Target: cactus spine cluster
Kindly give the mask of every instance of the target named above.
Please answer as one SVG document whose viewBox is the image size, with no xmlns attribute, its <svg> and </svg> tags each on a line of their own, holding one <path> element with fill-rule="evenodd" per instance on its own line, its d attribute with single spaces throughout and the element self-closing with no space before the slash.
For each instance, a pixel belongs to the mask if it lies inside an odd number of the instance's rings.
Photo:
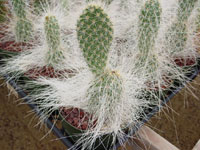
<svg viewBox="0 0 200 150">
<path fill-rule="evenodd" d="M 169 34 L 171 35 L 167 35 L 167 37 L 170 43 L 169 42 L 170 47 L 169 48 L 171 49 L 172 53 L 173 54 L 177 52 L 180 52 L 185 49 L 184 48 L 186 44 L 187 38 L 187 23 L 189 16 L 190 18 L 191 13 L 194 8 L 195 4 L 198 1 L 196 0 L 179 0 L 179 6 L 177 14 L 177 18 L 175 22 L 172 25 L 169 31 Z M 176 48 L 176 50 L 173 49 Z"/>
<path fill-rule="evenodd" d="M 58 22 L 58 21 L 55 16 L 46 16 L 45 18 L 45 22 L 44 26 L 45 30 L 46 39 L 48 47 L 47 61 L 48 65 L 53 66 L 61 61 L 64 57 L 60 44 L 61 44 L 60 33 L 60 28 Z"/>
<path fill-rule="evenodd" d="M 147 60 L 147 57 L 150 61 L 148 66 L 150 70 L 156 70 L 151 68 L 156 68 L 156 57 L 154 54 L 153 50 L 155 42 L 156 37 L 159 29 L 160 23 L 160 17 L 162 12 L 159 1 L 157 0 L 147 0 L 143 8 L 140 13 L 139 20 L 139 28 L 138 46 L 140 53 L 138 66 L 139 65 L 143 67 Z"/>
<path fill-rule="evenodd" d="M 17 18 L 16 26 L 15 27 L 16 41 L 21 42 L 28 42 L 26 41 L 30 40 L 32 34 L 31 34 L 33 29 L 31 21 L 27 19 L 26 13 L 27 15 L 26 9 L 26 5 L 24 0 L 11 0 L 12 7 L 15 14 Z"/>
</svg>

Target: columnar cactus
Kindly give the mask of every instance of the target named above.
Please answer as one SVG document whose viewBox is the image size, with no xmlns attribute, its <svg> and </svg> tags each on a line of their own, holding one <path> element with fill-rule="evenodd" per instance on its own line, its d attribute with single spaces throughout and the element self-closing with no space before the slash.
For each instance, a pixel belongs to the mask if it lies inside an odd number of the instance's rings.
<svg viewBox="0 0 200 150">
<path fill-rule="evenodd" d="M 47 61 L 48 65 L 49 65 L 53 66 L 61 61 L 64 57 L 60 44 L 61 44 L 60 35 L 60 28 L 58 22 L 58 21 L 55 16 L 46 16 L 45 20 L 45 24 L 44 25 L 45 29 L 46 39 L 48 47 Z"/>
<path fill-rule="evenodd" d="M 171 53 L 173 54 L 177 52 L 180 52 L 185 49 L 184 48 L 186 44 L 187 38 L 187 23 L 188 19 L 191 14 L 191 13 L 194 8 L 195 4 L 198 1 L 196 0 L 179 0 L 179 6 L 177 14 L 177 18 L 175 22 L 172 25 L 167 36 L 167 40 L 169 41 L 169 48 L 171 49 Z"/>
<path fill-rule="evenodd" d="M 17 20 L 15 28 L 16 40 L 16 41 L 21 42 L 28 42 L 26 41 L 30 40 L 32 33 L 33 28 L 32 25 L 31 21 L 27 18 L 26 13 L 27 15 L 26 8 L 26 4 L 24 0 L 11 0 L 12 7 L 13 11 L 15 14 L 17 18 L 16 18 Z"/>
<path fill-rule="evenodd" d="M 97 74 L 103 71 L 104 71 L 106 64 L 109 50 L 112 42 L 113 36 L 113 31 L 112 24 L 110 20 L 101 7 L 91 5 L 91 6 L 88 7 L 80 17 L 79 22 L 78 20 L 77 27 L 78 39 L 80 43 L 80 46 L 83 51 L 83 54 L 92 72 L 96 73 Z"/>
<path fill-rule="evenodd" d="M 139 61 L 139 65 L 142 66 L 144 65 L 147 60 L 148 57 L 152 57 L 149 59 L 152 61 L 156 61 L 156 58 L 155 60 L 153 59 L 157 57 L 154 56 L 153 50 L 155 43 L 155 39 L 157 35 L 160 25 L 160 17 L 162 12 L 159 1 L 157 0 L 147 0 L 143 8 L 140 13 L 139 20 L 139 24 L 138 28 L 139 28 L 138 47 L 140 52 Z M 154 64 L 156 63 L 151 63 Z M 150 67 L 151 69 L 151 66 Z"/>
</svg>

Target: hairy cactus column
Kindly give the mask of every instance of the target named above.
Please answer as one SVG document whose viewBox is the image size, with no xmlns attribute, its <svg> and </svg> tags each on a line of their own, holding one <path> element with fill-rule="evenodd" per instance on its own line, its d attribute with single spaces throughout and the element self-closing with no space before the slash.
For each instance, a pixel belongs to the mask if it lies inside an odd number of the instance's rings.
<svg viewBox="0 0 200 150">
<path fill-rule="evenodd" d="M 46 16 L 45 20 L 44 29 L 45 27 L 46 40 L 48 47 L 47 60 L 47 64 L 51 66 L 54 66 L 60 62 L 64 59 L 64 57 L 60 44 L 60 28 L 58 22 L 58 21 L 55 16 Z"/>
<path fill-rule="evenodd" d="M 108 69 L 105 69 L 106 67 L 109 50 L 113 39 L 113 30 L 112 23 L 109 18 L 107 14 L 105 13 L 101 7 L 91 5 L 86 8 L 84 12 L 81 16 L 77 24 L 77 31 L 78 39 L 80 44 L 80 48 L 83 50 L 83 54 L 88 65 L 90 69 L 95 76 L 95 79 L 92 84 L 88 90 L 88 95 L 89 101 L 88 106 L 92 113 L 97 114 L 100 110 L 100 106 L 101 108 L 103 104 L 104 109 L 109 112 L 107 113 L 109 122 L 112 118 L 111 115 L 117 115 L 112 113 L 112 108 L 116 108 L 116 104 L 121 97 L 122 89 L 122 80 L 120 76 L 116 71 L 112 71 Z"/>
<path fill-rule="evenodd" d="M 32 22 L 28 19 L 27 18 L 26 13 L 27 15 L 26 8 L 26 4 L 24 0 L 11 0 L 12 7 L 13 11 L 15 14 L 17 18 L 16 26 L 15 27 L 16 41 L 19 42 L 25 42 L 29 41 L 32 35 L 33 25 L 32 27 Z"/>
<path fill-rule="evenodd" d="M 139 18 L 139 28 L 138 47 L 140 52 L 139 53 L 139 59 L 138 66 L 143 67 L 144 67 L 147 62 L 148 65 L 148 70 L 151 72 L 155 70 L 157 65 L 157 59 L 153 49 L 154 49 L 155 41 L 160 25 L 160 17 L 162 12 L 159 1 L 157 0 L 147 0 L 144 6 L 141 11 Z"/>
<path fill-rule="evenodd" d="M 187 38 L 187 23 L 189 16 L 190 18 L 191 13 L 193 10 L 197 1 L 198 0 L 179 0 L 179 5 L 177 13 L 177 18 L 175 22 L 172 25 L 169 30 L 169 32 L 167 36 L 167 40 L 169 43 L 169 48 L 171 52 L 171 54 L 173 54 L 177 52 L 180 52 L 185 49 L 184 48 L 186 44 Z"/>
</svg>

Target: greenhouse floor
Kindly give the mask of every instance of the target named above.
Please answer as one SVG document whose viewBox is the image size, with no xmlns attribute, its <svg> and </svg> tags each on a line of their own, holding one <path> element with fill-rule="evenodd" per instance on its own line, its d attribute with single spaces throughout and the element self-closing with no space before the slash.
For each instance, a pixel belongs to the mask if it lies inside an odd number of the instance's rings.
<svg viewBox="0 0 200 150">
<path fill-rule="evenodd" d="M 35 125 L 37 124 L 38 120 L 33 114 L 30 114 L 30 108 L 26 105 L 18 105 L 21 101 L 13 95 L 9 94 L 6 86 L 1 86 L 0 89 L 0 149 L 5 150 L 66 150 L 65 146 L 51 133 L 49 135 L 48 129 L 44 126 L 40 127 Z M 147 126 L 151 127 L 153 130 L 165 138 L 177 147 L 182 150 L 191 150 L 200 138 L 200 100 L 195 99 L 191 94 L 187 94 L 186 89 L 183 89 L 180 93 L 175 96 L 168 104 L 169 108 L 164 108 L 166 109 L 150 120 Z M 196 94 L 196 96 L 200 98 L 200 76 L 196 78 L 192 84 L 193 87 L 192 92 Z M 134 150 L 134 148 L 127 144 L 126 146 L 128 150 Z M 3 80 L 0 80 L 0 84 L 4 84 Z"/>
</svg>

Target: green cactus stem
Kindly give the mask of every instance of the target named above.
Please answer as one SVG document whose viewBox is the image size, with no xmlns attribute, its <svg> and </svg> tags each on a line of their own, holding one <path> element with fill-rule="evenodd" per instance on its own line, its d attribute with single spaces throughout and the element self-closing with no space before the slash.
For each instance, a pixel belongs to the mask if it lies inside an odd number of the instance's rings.
<svg viewBox="0 0 200 150">
<path fill-rule="evenodd" d="M 12 5 L 14 13 L 15 13 L 17 17 L 22 19 L 26 18 L 26 12 L 25 8 L 26 10 L 26 5 L 24 0 L 11 0 Z"/>
<path fill-rule="evenodd" d="M 117 114 L 113 114 L 112 109 L 109 109 L 116 106 L 121 98 L 122 94 L 122 80 L 119 74 L 115 71 L 106 70 L 105 72 L 96 78 L 96 79 L 91 86 L 88 91 L 90 98 L 88 105 L 90 109 L 91 113 L 96 113 L 96 110 L 99 110 L 100 104 L 102 104 L 102 100 L 105 99 L 106 99 L 106 105 L 105 109 L 110 116 L 116 115 Z"/>
<path fill-rule="evenodd" d="M 139 65 L 142 66 L 145 64 L 147 59 L 151 52 L 152 53 L 153 53 L 153 49 L 154 47 L 155 41 L 160 25 L 160 17 L 162 12 L 160 4 L 158 0 L 147 0 L 142 10 L 141 11 L 139 18 L 139 28 L 138 47 L 140 52 L 139 61 Z"/>
<path fill-rule="evenodd" d="M 62 50 L 60 46 L 61 41 L 60 36 L 60 28 L 58 22 L 58 21 L 55 16 L 46 16 L 45 21 L 44 27 L 45 27 L 46 40 L 48 45 L 49 50 L 47 56 L 47 61 L 48 65 L 53 66 L 56 64 L 58 64 L 62 59 L 63 61 L 64 56 Z"/>
<path fill-rule="evenodd" d="M 170 28 L 166 37 L 166 38 L 169 43 L 169 48 L 171 51 L 171 53 L 172 55 L 177 52 L 181 52 L 185 48 L 187 40 L 187 23 L 189 16 L 190 18 L 191 13 L 193 10 L 197 1 L 198 0 L 179 0 L 179 6 L 177 14 L 177 18 L 175 22 L 174 22 Z"/>
<path fill-rule="evenodd" d="M 42 12 L 44 12 L 44 9 L 47 8 L 50 3 L 50 0 L 35 0 L 33 4 L 34 8 L 34 13 L 38 15 L 41 15 Z"/>
<path fill-rule="evenodd" d="M 113 38 L 113 30 L 112 23 L 109 18 L 107 14 L 105 13 L 101 7 L 90 5 L 90 6 L 86 8 L 83 14 L 81 15 L 79 20 L 77 24 L 77 34 L 80 45 L 80 47 L 83 51 L 83 54 L 92 72 L 97 74 L 104 71 L 106 64 L 109 50 L 111 46 Z"/>
<path fill-rule="evenodd" d="M 187 21 L 193 10 L 195 6 L 195 3 L 199 0 L 179 0 L 179 5 L 178 12 L 177 16 L 179 17 L 177 19 L 182 22 Z"/>
<path fill-rule="evenodd" d="M 4 5 L 5 1 L 0 1 L 0 23 L 5 21 L 6 19 L 6 15 L 5 17 L 6 13 L 6 9 Z"/>
<path fill-rule="evenodd" d="M 32 25 L 31 21 L 30 21 L 26 19 L 19 19 L 16 24 L 15 29 L 16 41 L 19 42 L 25 42 L 29 41 L 32 35 Z"/>
</svg>

